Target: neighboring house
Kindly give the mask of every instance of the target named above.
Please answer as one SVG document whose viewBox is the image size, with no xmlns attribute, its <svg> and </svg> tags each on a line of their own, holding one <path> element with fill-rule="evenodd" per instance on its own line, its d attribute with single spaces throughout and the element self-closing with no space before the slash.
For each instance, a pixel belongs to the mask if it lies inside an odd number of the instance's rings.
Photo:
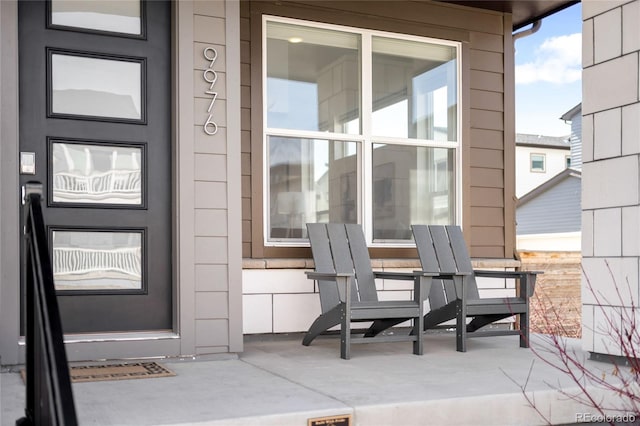
<svg viewBox="0 0 640 426">
<path fill-rule="evenodd" d="M 552 160 L 555 165 L 555 174 L 549 179 L 519 196 L 516 211 L 517 250 L 521 251 L 526 250 L 551 251 L 581 251 L 581 174 L 579 169 L 581 164 L 581 103 L 562 116 L 562 120 L 571 122 L 571 134 L 569 138 L 540 137 L 517 134 L 517 167 L 521 167 L 525 170 L 517 170 L 517 179 L 527 182 L 533 182 L 540 174 L 531 171 L 534 164 L 531 160 L 528 169 L 526 163 L 527 153 L 530 159 L 542 155 L 546 148 L 546 158 L 550 169 Z M 517 194 L 522 182 L 517 180 Z M 540 141 L 539 145 L 533 145 L 536 140 Z M 539 150 L 537 154 L 532 151 Z"/>
<path fill-rule="evenodd" d="M 581 251 L 581 172 L 574 169 L 568 168 L 558 174 L 551 179 L 519 198 L 516 211 L 517 247 L 519 251 Z"/>
<path fill-rule="evenodd" d="M 571 167 L 580 170 L 582 167 L 582 102 L 561 116 L 561 119 L 571 124 L 571 134 L 569 139 L 571 148 Z"/>
<path fill-rule="evenodd" d="M 33 179 L 44 183 L 44 211 L 57 269 L 58 292 L 70 360 L 190 356 L 242 352 L 244 332 L 272 333 L 304 330 L 319 311 L 318 294 L 302 272 L 310 266 L 310 253 L 302 222 L 310 218 L 361 222 L 376 264 L 393 269 L 417 258 L 405 226 L 427 218 L 461 225 L 473 256 L 496 268 L 513 267 L 515 247 L 514 32 L 576 2 L 562 0 L 515 2 L 421 1 L 189 1 L 47 2 L 3 0 L 0 6 L 0 363 L 13 364 L 25 361 L 21 333 L 21 237 L 20 186 Z M 628 153 L 601 142 L 600 125 L 621 123 L 631 136 L 634 121 L 620 120 L 638 104 L 638 47 L 628 28 L 634 28 L 638 0 L 627 3 L 585 2 L 585 23 L 596 41 L 595 56 L 585 56 L 585 110 L 594 131 L 595 149 L 585 162 Z M 615 199 L 638 166 L 637 154 L 585 168 L 585 185 L 600 197 L 599 183 L 609 183 L 607 195 L 585 205 L 595 229 L 611 217 L 602 207 L 639 205 L 635 188 L 636 199 Z M 622 46 L 600 30 L 601 13 L 625 23 Z M 621 256 L 612 245 L 601 244 L 599 231 L 594 233 L 595 255 Z M 387 297 L 407 297 L 412 289 L 383 284 Z M 100 261 L 116 253 L 127 253 L 115 264 Z"/>
<path fill-rule="evenodd" d="M 567 137 L 557 137 L 516 133 L 516 196 L 520 197 L 552 178 L 565 169 L 570 166 L 571 158 L 570 145 Z"/>
</svg>

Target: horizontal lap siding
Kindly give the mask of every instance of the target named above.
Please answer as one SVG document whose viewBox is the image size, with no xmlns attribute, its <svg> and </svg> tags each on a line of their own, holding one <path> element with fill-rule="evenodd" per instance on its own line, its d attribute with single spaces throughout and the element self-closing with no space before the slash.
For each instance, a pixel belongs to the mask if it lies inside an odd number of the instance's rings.
<svg viewBox="0 0 640 426">
<path fill-rule="evenodd" d="M 250 75 L 251 51 L 250 22 L 250 3 L 243 0 L 240 4 L 240 27 L 241 49 L 241 102 L 242 116 L 241 125 L 242 179 L 242 254 L 244 258 L 251 258 L 251 253 L 252 196 L 251 175 L 251 79 Z"/>
<path fill-rule="evenodd" d="M 470 200 L 463 200 L 470 205 L 470 215 L 471 231 L 470 235 L 471 255 L 475 257 L 503 257 L 508 255 L 505 251 L 505 221 L 512 220 L 505 217 L 505 139 L 504 52 L 504 43 L 503 36 L 474 31 L 471 38 L 470 61 L 470 146 L 470 171 L 469 176 Z"/>
<path fill-rule="evenodd" d="M 225 2 L 193 2 L 193 61 L 194 124 L 195 130 L 193 168 L 195 199 L 195 209 L 193 213 L 195 239 L 194 246 L 195 305 L 193 306 L 195 319 L 195 353 L 200 354 L 222 353 L 232 351 L 232 333 L 230 324 L 234 321 L 230 315 L 229 302 L 231 295 L 229 284 L 229 209 L 227 193 L 229 184 L 227 176 L 234 171 L 227 170 L 229 152 L 227 144 L 227 68 L 228 70 Z M 214 48 L 218 54 L 212 69 L 218 74 L 214 89 L 218 95 L 212 110 L 212 117 L 219 129 L 215 135 L 206 135 L 202 126 L 207 120 L 211 96 L 205 93 L 210 87 L 203 77 L 203 72 L 211 65 L 203 55 L 206 48 Z"/>
<path fill-rule="evenodd" d="M 469 116 L 463 117 L 466 137 L 463 143 L 469 149 L 468 164 L 463 165 L 464 185 L 470 189 L 464 203 L 471 226 L 464 229 L 470 231 L 471 255 L 481 257 L 505 257 L 505 232 L 504 227 L 505 219 L 504 128 L 504 110 L 514 106 L 504 106 L 504 20 L 502 14 L 449 5 L 428 2 L 398 1 L 315 1 L 286 2 L 264 1 L 252 2 L 242 1 L 241 16 L 243 108 L 249 122 L 252 113 L 250 78 L 243 73 L 250 74 L 251 45 L 250 28 L 252 19 L 260 19 L 260 10 L 272 14 L 394 32 L 404 32 L 437 38 L 447 38 L 468 43 L 467 56 L 462 59 L 468 74 L 469 88 L 462 88 L 463 97 Z M 250 124 L 243 121 L 243 154 L 247 158 L 243 163 L 243 257 L 251 257 L 252 231 L 252 196 L 261 196 L 262 189 L 251 188 L 251 147 L 244 140 L 260 136 L 251 134 Z"/>
</svg>

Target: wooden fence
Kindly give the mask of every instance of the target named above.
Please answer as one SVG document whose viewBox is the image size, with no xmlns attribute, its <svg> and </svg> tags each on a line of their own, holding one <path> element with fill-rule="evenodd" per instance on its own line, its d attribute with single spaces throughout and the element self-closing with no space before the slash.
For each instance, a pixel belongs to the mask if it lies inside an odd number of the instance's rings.
<svg viewBox="0 0 640 426">
<path fill-rule="evenodd" d="M 557 334 L 569 337 L 581 337 L 581 252 L 570 252 L 524 251 L 518 253 L 524 270 L 537 270 L 544 271 L 544 274 L 538 276 L 535 294 L 531 302 L 531 331 L 535 333 Z"/>
</svg>

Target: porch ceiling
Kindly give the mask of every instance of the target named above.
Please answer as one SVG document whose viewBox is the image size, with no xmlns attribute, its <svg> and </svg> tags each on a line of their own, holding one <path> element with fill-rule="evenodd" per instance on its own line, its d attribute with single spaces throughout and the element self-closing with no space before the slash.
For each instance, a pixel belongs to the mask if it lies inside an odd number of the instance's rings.
<svg viewBox="0 0 640 426">
<path fill-rule="evenodd" d="M 538 20 L 555 13 L 579 2 L 581 0 L 512 0 L 508 1 L 486 0 L 438 0 L 448 3 L 503 12 L 508 12 L 512 13 L 513 19 L 513 30 L 517 30 Z"/>
</svg>

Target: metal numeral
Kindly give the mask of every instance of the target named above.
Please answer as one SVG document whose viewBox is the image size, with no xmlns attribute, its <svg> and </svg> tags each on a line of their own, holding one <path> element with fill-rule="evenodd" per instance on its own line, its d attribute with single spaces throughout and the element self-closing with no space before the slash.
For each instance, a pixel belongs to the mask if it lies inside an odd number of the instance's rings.
<svg viewBox="0 0 640 426">
<path fill-rule="evenodd" d="M 207 119 L 203 126 L 204 132 L 208 135 L 214 135 L 217 133 L 218 129 L 217 123 L 213 120 L 213 107 L 217 98 L 218 92 L 213 90 L 218 78 L 217 72 L 213 68 L 218 56 L 218 53 L 216 49 L 212 47 L 206 47 L 203 52 L 203 57 L 209 61 L 209 66 L 203 73 L 203 78 L 209 85 L 209 89 L 205 91 L 205 95 L 211 95 L 211 101 L 207 110 L 209 114 Z"/>
</svg>

